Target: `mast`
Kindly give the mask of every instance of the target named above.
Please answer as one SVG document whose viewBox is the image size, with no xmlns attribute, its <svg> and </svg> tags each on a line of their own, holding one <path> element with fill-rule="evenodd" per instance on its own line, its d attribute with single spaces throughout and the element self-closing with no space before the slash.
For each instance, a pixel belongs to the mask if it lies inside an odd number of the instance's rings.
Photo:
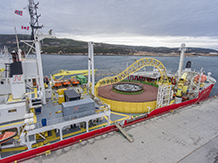
<svg viewBox="0 0 218 163">
<path fill-rule="evenodd" d="M 92 83 L 92 93 L 94 95 L 95 78 L 94 75 L 94 51 L 93 53 L 94 49 L 93 47 L 94 43 L 92 42 L 88 42 L 88 84 Z M 91 81 L 90 66 L 92 67 L 92 82 Z"/>
<path fill-rule="evenodd" d="M 90 76 L 91 72 L 90 74 L 91 60 L 91 42 L 88 42 L 88 85 L 90 85 L 91 81 L 91 74 Z"/>
<path fill-rule="evenodd" d="M 186 44 L 184 43 L 182 43 L 180 48 L 181 54 L 180 55 L 180 59 L 178 71 L 178 83 L 181 77 L 183 63 L 184 57 L 184 53 L 186 49 L 185 45 L 186 47 Z"/>
<path fill-rule="evenodd" d="M 29 0 L 29 3 L 28 7 L 30 16 L 30 25 L 32 29 L 31 38 L 35 44 L 35 50 L 37 58 L 37 64 L 39 75 L 40 91 L 41 91 L 43 96 L 42 97 L 42 103 L 46 105 L 45 92 L 43 77 L 43 71 L 42 67 L 41 52 L 41 48 L 40 41 L 45 37 L 39 33 L 39 29 L 43 28 L 41 27 L 43 26 L 39 26 L 39 22 L 38 20 L 41 15 L 39 15 L 37 14 L 38 4 L 40 3 L 35 4 L 34 0 Z"/>
<path fill-rule="evenodd" d="M 39 16 L 37 13 L 37 8 L 38 10 L 39 1 L 36 5 L 34 1 L 35 0 L 29 0 L 29 6 L 28 6 L 30 17 L 30 25 L 32 30 L 31 34 L 31 38 L 33 41 L 34 37 L 34 36 L 37 30 L 42 28 L 42 24 L 40 27 L 39 24 L 38 18 L 42 15 L 40 14 Z"/>
<path fill-rule="evenodd" d="M 90 43 L 91 49 L 90 50 L 91 54 L 91 58 L 92 70 L 92 93 L 94 96 L 94 90 L 95 82 L 95 78 L 94 73 L 95 75 L 94 70 L 94 48 L 93 47 L 94 43 L 92 42 Z"/>
</svg>

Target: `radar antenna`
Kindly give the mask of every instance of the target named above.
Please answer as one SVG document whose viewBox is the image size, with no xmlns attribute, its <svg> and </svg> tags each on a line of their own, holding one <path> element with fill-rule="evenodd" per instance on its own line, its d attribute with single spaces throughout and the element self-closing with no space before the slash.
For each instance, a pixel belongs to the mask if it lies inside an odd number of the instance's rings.
<svg viewBox="0 0 218 163">
<path fill-rule="evenodd" d="M 34 0 L 29 0 L 29 4 L 28 6 L 30 17 L 30 25 L 32 29 L 31 38 L 33 41 L 34 37 L 34 36 L 36 32 L 36 30 L 40 29 L 44 26 L 41 25 L 40 27 L 39 22 L 38 20 L 41 15 L 40 13 L 38 16 L 37 11 L 39 3 L 39 2 L 35 4 Z"/>
</svg>

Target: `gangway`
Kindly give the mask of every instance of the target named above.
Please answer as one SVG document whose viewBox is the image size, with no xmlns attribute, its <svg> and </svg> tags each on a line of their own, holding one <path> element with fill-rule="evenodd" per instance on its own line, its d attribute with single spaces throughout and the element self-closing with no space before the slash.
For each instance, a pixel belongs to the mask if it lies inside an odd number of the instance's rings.
<svg viewBox="0 0 218 163">
<path fill-rule="evenodd" d="M 134 141 L 133 138 L 128 135 L 119 124 L 115 124 L 115 125 L 119 130 L 129 141 L 129 142 L 133 142 Z"/>
</svg>

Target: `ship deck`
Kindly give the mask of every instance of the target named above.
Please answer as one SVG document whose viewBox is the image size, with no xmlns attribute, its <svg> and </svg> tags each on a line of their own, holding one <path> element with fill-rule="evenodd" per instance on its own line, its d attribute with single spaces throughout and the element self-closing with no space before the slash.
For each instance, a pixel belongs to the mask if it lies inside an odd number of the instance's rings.
<svg viewBox="0 0 218 163">
<path fill-rule="evenodd" d="M 43 105 L 42 109 L 40 114 L 36 115 L 37 121 L 36 125 L 36 129 L 39 128 L 43 127 L 42 122 L 42 120 L 46 118 L 47 124 L 48 126 L 57 124 L 69 121 L 64 118 L 62 112 L 62 105 L 57 103 L 57 102 L 52 101 L 50 97 L 49 99 L 46 100 L 46 105 Z M 115 112 L 111 112 L 110 123 L 118 122 L 123 120 L 129 118 L 130 114 L 126 114 Z M 104 116 L 101 123 L 98 125 L 102 126 L 102 124 L 105 125 L 107 125 L 107 118 L 108 117 Z M 95 107 L 98 107 L 98 104 L 95 103 Z M 89 98 L 89 96 L 85 96 L 85 98 Z M 97 112 L 96 114 L 98 114 Z"/>
<path fill-rule="evenodd" d="M 69 120 L 64 118 L 62 112 L 62 105 L 57 102 L 56 100 L 51 100 L 53 99 L 50 98 L 46 99 L 46 104 L 42 106 L 41 113 L 36 114 L 34 123 L 35 127 L 35 129 L 31 131 L 29 131 L 29 134 L 44 133 L 42 132 L 49 131 L 46 139 L 44 140 L 42 136 L 40 139 L 36 139 L 36 143 L 33 144 L 33 148 L 40 146 L 41 146 L 41 144 L 53 143 L 59 141 L 62 135 L 62 138 L 64 139 L 81 134 L 88 132 L 86 126 L 80 126 L 79 123 L 84 122 L 88 119 L 87 118 L 93 119 L 98 117 L 102 117 L 100 122 L 99 122 L 95 125 L 93 125 L 89 126 L 88 131 L 90 131 L 98 129 L 108 125 L 108 117 L 105 115 L 110 115 L 110 124 L 113 124 L 124 120 L 130 118 L 131 115 L 122 113 L 114 112 L 109 111 L 108 113 L 106 112 L 96 112 L 96 113 L 92 115 Z M 6 146 L 2 147 L 1 152 L 0 150 L 0 155 L 2 158 L 18 152 L 26 150 L 26 146 L 20 147 L 13 147 L 9 144 L 13 142 L 12 141 L 8 142 L 7 142 Z M 24 120 L 19 120 L 21 121 L 12 122 L 8 124 L 3 124 L 2 123 L 1 128 L 7 128 L 10 126 L 11 128 L 24 125 Z M 46 125 L 43 125 L 43 119 L 46 119 Z M 91 98 L 87 95 L 86 94 L 84 98 Z M 29 92 L 34 96 L 33 90 Z M 99 106 L 96 102 L 95 105 L 97 107 Z M 62 130 L 62 134 L 60 132 L 60 128 Z M 57 93 L 56 96 L 57 98 Z"/>
<path fill-rule="evenodd" d="M 217 161 L 218 141 L 218 129 L 217 125 L 218 121 L 217 117 L 218 113 L 217 105 L 218 99 L 213 99 L 206 101 L 199 105 L 197 104 L 178 110 L 173 113 L 166 114 L 140 123 L 136 125 L 130 126 L 124 129 L 128 134 L 133 136 L 134 142 L 132 143 L 128 142 L 120 133 L 115 132 L 88 140 L 53 152 L 49 155 L 35 158 L 25 161 L 25 163 L 32 162 L 44 162 L 42 163 L 54 162 L 112 162 L 116 163 L 121 162 L 177 162 L 181 163 L 202 162 L 213 162 Z"/>
<path fill-rule="evenodd" d="M 143 88 L 143 92 L 139 94 L 131 95 L 124 94 L 118 93 L 114 91 L 113 90 L 113 85 L 111 84 L 112 85 L 103 86 L 98 88 L 98 95 L 101 97 L 108 99 L 117 101 L 130 102 L 143 102 L 156 101 L 157 99 L 158 88 L 154 86 L 149 85 L 141 83 L 137 83 L 137 84 L 142 86 Z M 124 82 L 127 83 L 132 83 L 130 82 Z M 121 81 L 120 83 L 122 83 Z"/>
</svg>

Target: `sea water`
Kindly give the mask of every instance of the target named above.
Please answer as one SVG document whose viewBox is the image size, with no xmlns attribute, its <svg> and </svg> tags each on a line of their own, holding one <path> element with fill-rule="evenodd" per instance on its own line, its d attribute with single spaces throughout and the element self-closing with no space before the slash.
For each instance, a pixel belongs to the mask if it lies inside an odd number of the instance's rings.
<svg viewBox="0 0 218 163">
<path fill-rule="evenodd" d="M 88 56 L 82 55 L 81 56 L 77 55 L 78 56 L 72 55 L 42 55 L 43 72 L 45 76 L 50 76 L 50 74 L 58 73 L 61 69 L 66 70 L 87 70 L 88 68 Z M 115 69 L 120 70 L 120 72 L 126 68 L 137 60 L 145 57 L 143 56 L 94 56 L 94 65 L 95 69 L 101 70 L 104 69 Z M 211 72 L 212 74 L 211 76 L 217 80 L 218 80 L 218 57 L 207 57 L 201 56 L 199 57 L 185 57 L 184 60 L 183 68 L 185 68 L 186 63 L 189 61 L 193 62 L 192 63 L 192 70 L 200 71 L 201 67 L 205 73 Z M 178 70 L 179 64 L 179 57 L 152 57 L 160 61 L 165 67 L 168 73 L 169 72 L 174 73 Z M 213 96 L 218 94 L 218 84 L 216 84 L 211 92 L 210 96 Z M 95 79 L 98 80 L 98 78 Z"/>
</svg>

